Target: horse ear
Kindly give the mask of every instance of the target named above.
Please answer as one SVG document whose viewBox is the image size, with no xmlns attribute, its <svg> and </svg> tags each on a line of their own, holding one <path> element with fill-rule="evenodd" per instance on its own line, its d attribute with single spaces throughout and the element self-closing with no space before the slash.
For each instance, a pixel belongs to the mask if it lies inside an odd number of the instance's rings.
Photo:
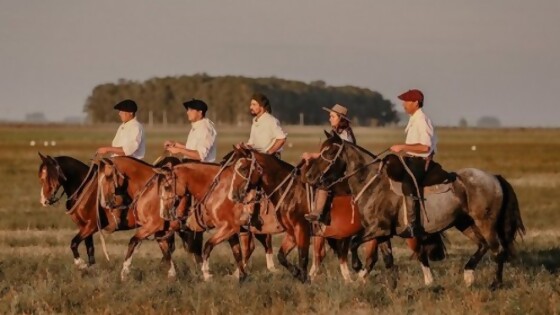
<svg viewBox="0 0 560 315">
<path fill-rule="evenodd" d="M 38 154 L 41 159 L 45 164 L 47 161 L 46 162 L 47 158 L 40 152 L 38 152 Z"/>
<path fill-rule="evenodd" d="M 333 131 L 332 138 L 334 138 L 335 141 L 342 141 L 342 140 L 339 135 L 340 134 L 338 134 L 334 132 Z"/>
<path fill-rule="evenodd" d="M 325 130 L 324 131 L 325 134 L 328 140 L 329 139 L 332 137 L 332 134 L 329 132 Z"/>
</svg>

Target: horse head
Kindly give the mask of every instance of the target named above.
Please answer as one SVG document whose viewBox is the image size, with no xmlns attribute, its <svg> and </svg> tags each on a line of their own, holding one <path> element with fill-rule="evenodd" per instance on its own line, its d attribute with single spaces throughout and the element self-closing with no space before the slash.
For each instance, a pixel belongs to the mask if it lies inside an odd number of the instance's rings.
<svg viewBox="0 0 560 315">
<path fill-rule="evenodd" d="M 98 187 L 101 206 L 107 208 L 117 208 L 124 205 L 124 199 L 122 191 L 126 189 L 126 178 L 118 169 L 112 159 L 106 158 L 98 159 Z"/>
<path fill-rule="evenodd" d="M 247 147 L 234 147 L 234 158 L 232 159 L 233 169 L 230 191 L 228 198 L 235 202 L 242 202 L 245 198 L 250 190 L 256 186 L 261 180 L 263 173 L 263 168 L 259 159 L 259 153 Z"/>
<path fill-rule="evenodd" d="M 173 163 L 167 163 L 167 164 L 153 170 L 157 173 L 157 181 L 158 193 L 160 200 L 160 213 L 171 213 L 174 208 L 177 207 L 178 202 L 185 193 L 182 188 L 177 186 L 177 176 L 174 171 L 173 167 L 174 167 Z"/>
<path fill-rule="evenodd" d="M 343 176 L 346 169 L 346 163 L 342 156 L 346 143 L 335 133 L 329 133 L 325 131 L 327 138 L 322 144 L 319 157 L 308 162 L 308 165 L 304 168 L 303 177 L 307 183 L 322 188 L 328 187 L 334 183 Z"/>
<path fill-rule="evenodd" d="M 39 155 L 42 161 L 39 167 L 38 175 L 41 186 L 41 196 L 40 203 L 44 206 L 53 205 L 61 199 L 63 192 L 57 197 L 57 193 L 62 186 L 62 182 L 68 181 L 62 170 L 57 160 L 48 155 L 45 156 L 39 152 Z"/>
</svg>

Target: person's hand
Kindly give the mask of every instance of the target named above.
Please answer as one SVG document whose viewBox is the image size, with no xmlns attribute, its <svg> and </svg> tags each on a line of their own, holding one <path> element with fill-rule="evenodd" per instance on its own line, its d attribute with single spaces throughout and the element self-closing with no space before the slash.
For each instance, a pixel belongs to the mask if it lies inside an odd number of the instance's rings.
<svg viewBox="0 0 560 315">
<path fill-rule="evenodd" d="M 169 153 L 174 154 L 180 153 L 179 152 L 179 148 L 177 148 L 173 146 L 170 146 L 166 147 L 166 149 Z"/>
<path fill-rule="evenodd" d="M 392 152 L 399 153 L 404 150 L 404 146 L 402 145 L 394 145 L 390 147 L 390 149 Z"/>
<path fill-rule="evenodd" d="M 168 140 L 167 139 L 164 143 L 164 148 L 173 147 L 175 144 L 175 142 Z"/>
<path fill-rule="evenodd" d="M 101 147 L 97 149 L 96 154 L 97 155 L 103 155 L 108 153 L 109 151 L 107 147 Z"/>
<path fill-rule="evenodd" d="M 304 152 L 302 155 L 302 159 L 307 161 L 311 159 L 312 157 L 311 153 L 307 152 Z"/>
</svg>

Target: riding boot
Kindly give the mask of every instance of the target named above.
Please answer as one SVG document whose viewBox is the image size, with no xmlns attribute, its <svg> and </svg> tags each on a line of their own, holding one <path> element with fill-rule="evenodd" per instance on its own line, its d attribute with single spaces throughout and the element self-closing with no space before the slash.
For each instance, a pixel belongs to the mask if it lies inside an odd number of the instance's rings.
<svg viewBox="0 0 560 315">
<path fill-rule="evenodd" d="M 408 221 L 407 230 L 410 237 L 415 238 L 419 238 L 423 236 L 424 232 L 421 223 L 421 215 L 420 217 L 421 209 L 421 200 L 415 196 L 410 196 L 413 200 L 412 207 L 407 207 L 407 223 Z"/>
<path fill-rule="evenodd" d="M 329 193 L 327 190 L 317 189 L 315 198 L 314 207 L 310 213 L 306 214 L 305 215 L 305 219 L 306 219 L 311 222 L 318 221 L 323 213 L 328 197 Z"/>
</svg>

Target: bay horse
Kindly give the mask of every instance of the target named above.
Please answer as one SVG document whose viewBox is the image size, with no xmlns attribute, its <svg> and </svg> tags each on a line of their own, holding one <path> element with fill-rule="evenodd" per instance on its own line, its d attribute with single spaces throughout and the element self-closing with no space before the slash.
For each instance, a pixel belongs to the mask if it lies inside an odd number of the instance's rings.
<svg viewBox="0 0 560 315">
<path fill-rule="evenodd" d="M 137 229 L 136 233 L 130 240 L 121 272 L 121 278 L 125 279 L 130 270 L 131 260 L 135 249 L 141 241 L 153 235 L 159 241 L 165 240 L 168 235 L 173 235 L 173 230 L 170 226 L 170 221 L 163 219 L 162 205 L 173 199 L 174 206 L 178 209 L 185 208 L 187 203 L 186 194 L 180 198 L 161 199 L 159 190 L 160 186 L 158 182 L 162 179 L 159 175 L 162 171 L 144 162 L 131 157 L 114 157 L 110 159 L 103 159 L 99 161 L 100 176 L 99 181 L 100 193 L 100 203 L 109 207 L 114 206 L 118 189 L 124 189 L 129 198 L 133 200 L 130 213 L 135 217 Z M 229 235 L 229 240 L 234 257 L 238 265 L 238 273 L 242 280 L 244 273 L 244 266 L 252 251 L 250 247 L 244 258 L 241 253 L 239 235 Z M 201 255 L 200 261 L 205 279 L 210 278 L 207 255 Z M 208 164 L 190 160 L 180 165 L 194 165 L 195 168 L 207 165 L 218 168 L 218 164 Z M 174 264 L 169 256 L 169 276 L 173 278 L 175 271 Z M 267 247 L 267 238 L 260 236 L 256 238 L 263 243 L 267 252 L 272 250 Z M 197 241 L 202 242 L 202 230 L 196 234 Z M 267 259 L 267 266 L 270 270 L 274 270 L 273 263 Z M 208 240 L 205 245 L 205 254 L 207 250 Z M 202 245 L 199 250 L 202 254 Z M 157 164 L 165 163 L 163 161 Z"/>
<path fill-rule="evenodd" d="M 456 172 L 456 180 L 449 184 L 449 190 L 432 198 L 426 195 L 424 203 L 431 206 L 425 206 L 421 216 L 424 229 L 427 233 L 438 233 L 453 226 L 477 244 L 478 248 L 464 267 L 464 281 L 468 287 L 474 282 L 474 270 L 485 253 L 490 249 L 494 255 L 497 263 L 496 273 L 490 287 L 495 288 L 501 286 L 504 262 L 514 253 L 514 242 L 517 234 L 524 234 L 525 230 L 521 217 L 516 195 L 510 184 L 502 176 L 495 176 L 474 168 L 465 168 Z M 392 183 L 400 181 L 407 175 L 398 156 L 389 155 L 382 160 L 361 147 L 342 140 L 336 135 L 327 134 L 328 138 L 321 146 L 320 157 L 311 163 L 305 176 L 310 183 L 326 188 L 342 178 L 347 178 L 353 195 L 357 197 L 363 195 L 358 204 L 365 230 L 363 240 L 377 240 L 403 234 L 406 217 L 400 209 L 412 206 L 410 199 L 403 201 L 403 197 L 394 191 Z M 425 252 L 419 255 L 426 286 L 434 282 Z"/>
<path fill-rule="evenodd" d="M 168 209 L 173 208 L 177 198 L 190 193 L 205 209 L 197 219 L 208 228 L 216 228 L 216 233 L 204 244 L 203 255 L 203 267 L 202 271 L 205 279 L 209 279 L 211 275 L 209 271 L 208 262 L 212 249 L 218 244 L 239 232 L 241 223 L 239 219 L 243 210 L 243 204 L 230 200 L 230 188 L 233 175 L 232 162 L 222 166 L 203 163 L 189 163 L 174 166 L 171 172 L 162 172 L 162 176 L 166 179 L 160 181 L 162 204 L 162 209 Z M 250 231 L 255 234 L 274 234 L 287 232 L 278 254 L 278 258 L 281 264 L 289 270 L 293 276 L 304 282 L 307 280 L 307 262 L 309 243 L 309 232 L 296 233 L 297 230 L 310 228 L 302 213 L 297 214 L 285 213 L 286 217 L 279 221 L 272 211 L 266 211 L 272 205 L 266 201 L 261 209 L 263 222 L 260 227 L 251 226 Z M 287 261 L 286 256 L 296 245 L 299 250 L 299 267 L 295 266 Z M 238 267 L 238 274 L 241 280 L 246 276 L 244 269 Z M 230 160 L 235 161 L 233 155 Z M 271 199 L 272 204 L 275 200 Z"/>
<path fill-rule="evenodd" d="M 38 175 L 41 186 L 41 196 L 40 203 L 44 206 L 54 205 L 65 195 L 67 196 L 66 205 L 66 213 L 79 228 L 79 232 L 72 238 L 70 246 L 74 257 L 74 264 L 80 269 L 84 269 L 95 264 L 93 235 L 101 228 L 105 228 L 108 223 L 107 217 L 112 217 L 107 214 L 107 209 L 98 209 L 96 204 L 97 194 L 97 166 L 93 164 L 91 168 L 79 160 L 66 156 L 53 157 L 39 153 L 41 160 Z M 201 245 L 196 243 L 196 239 L 187 233 L 179 233 L 186 248 L 200 260 Z M 165 259 L 165 250 L 175 251 L 174 237 L 171 237 L 160 244 Z M 87 263 L 81 258 L 78 249 L 81 241 L 85 242 L 88 259 Z M 136 228 L 135 222 L 128 220 L 118 230 L 127 230 Z M 165 163 L 172 162 L 166 159 Z M 62 192 L 57 196 L 61 188 Z"/>
<path fill-rule="evenodd" d="M 234 169 L 235 173 L 231 186 L 231 198 L 236 201 L 242 200 L 253 186 L 261 186 L 269 197 L 278 207 L 276 214 L 281 219 L 283 212 L 294 216 L 310 212 L 312 200 L 308 200 L 306 193 L 307 188 L 301 176 L 296 176 L 299 169 L 271 155 L 263 154 L 249 148 L 240 148 Z M 343 182 L 333 187 L 334 195 L 332 207 L 330 211 L 331 221 L 329 225 L 323 227 L 322 232 L 314 238 L 314 261 L 309 274 L 313 279 L 316 275 L 320 264 L 324 256 L 323 244 L 325 239 L 336 239 L 338 244 L 334 246 L 338 256 L 341 273 L 345 281 L 352 281 L 347 265 L 348 246 L 352 237 L 359 236 L 363 233 L 359 211 L 348 191 L 347 183 Z M 357 249 L 362 242 L 358 240 L 352 247 L 353 267 L 358 271 L 361 280 L 364 282 L 378 259 L 378 248 L 380 249 L 387 269 L 391 269 L 393 265 L 393 259 L 391 245 L 389 239 L 384 239 L 378 246 L 376 241 L 367 241 L 365 254 L 367 258 L 365 268 L 360 271 L 361 263 L 358 258 Z M 435 252 L 443 250 L 443 239 L 437 235 L 429 241 L 430 246 L 420 247 L 436 259 L 443 259 L 435 256 Z M 310 233 L 306 235 L 299 235 L 300 238 L 308 238 L 312 235 L 312 231 L 299 229 L 299 234 Z M 279 252 L 279 261 L 283 262 Z M 301 170 L 305 170 L 306 166 L 304 164 Z"/>
</svg>

